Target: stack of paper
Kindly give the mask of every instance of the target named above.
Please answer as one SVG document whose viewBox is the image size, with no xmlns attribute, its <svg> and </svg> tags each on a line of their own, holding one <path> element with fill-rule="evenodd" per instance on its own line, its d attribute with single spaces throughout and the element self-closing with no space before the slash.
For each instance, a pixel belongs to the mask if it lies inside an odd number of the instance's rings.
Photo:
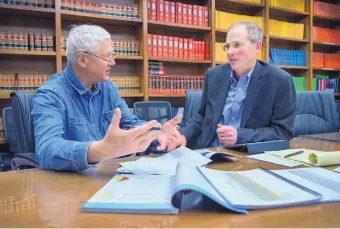
<svg viewBox="0 0 340 229">
<path fill-rule="evenodd" d="M 155 175 L 176 175 L 176 170 L 177 164 L 180 162 L 187 165 L 194 166 L 199 166 L 199 167 L 207 165 L 211 160 L 203 156 L 198 152 L 196 152 L 185 147 L 180 147 L 166 154 L 159 157 L 153 158 L 141 158 L 135 161 L 127 162 L 123 162 L 119 164 L 123 167 L 123 169 L 119 168 L 116 172 L 123 172 L 127 173 L 129 172 L 134 174 Z"/>
<path fill-rule="evenodd" d="M 277 156 L 283 158 L 292 160 L 300 162 L 303 164 L 317 166 L 324 166 L 335 165 L 340 164 L 340 151 L 324 152 L 326 151 L 319 151 L 307 149 L 301 148 L 303 149 L 294 149 L 275 151 L 271 151 L 265 152 L 265 153 Z M 301 152 L 299 153 L 294 155 L 295 152 Z M 291 155 L 293 156 L 288 156 Z"/>
</svg>

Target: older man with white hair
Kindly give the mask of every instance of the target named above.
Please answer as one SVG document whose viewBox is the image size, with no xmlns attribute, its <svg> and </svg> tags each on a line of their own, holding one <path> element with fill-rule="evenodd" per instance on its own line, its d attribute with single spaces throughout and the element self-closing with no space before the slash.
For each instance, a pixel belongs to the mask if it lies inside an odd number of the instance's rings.
<svg viewBox="0 0 340 229">
<path fill-rule="evenodd" d="M 65 170 L 83 170 L 89 167 L 89 164 L 112 158 L 128 155 L 133 153 L 145 151 L 154 140 L 159 142 L 158 150 L 165 150 L 169 140 L 180 135 L 174 126 L 182 117 L 178 116 L 163 125 L 166 131 L 155 131 L 150 128 L 161 125 L 155 121 L 144 122 L 130 112 L 126 103 L 119 95 L 118 88 L 109 78 L 111 68 L 115 65 L 115 57 L 111 43 L 110 34 L 103 28 L 93 25 L 81 25 L 72 28 L 69 34 L 67 44 L 67 66 L 63 71 L 54 75 L 38 89 L 33 99 L 32 117 L 34 122 L 34 130 L 36 145 L 36 151 L 39 167 L 44 169 Z M 121 129 L 127 125 L 137 127 L 127 130 Z"/>
</svg>

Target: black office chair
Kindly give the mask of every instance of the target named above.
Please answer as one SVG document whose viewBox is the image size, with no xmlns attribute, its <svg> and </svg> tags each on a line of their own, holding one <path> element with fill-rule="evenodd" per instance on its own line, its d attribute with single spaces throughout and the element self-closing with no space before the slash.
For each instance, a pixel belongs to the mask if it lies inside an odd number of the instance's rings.
<svg viewBox="0 0 340 229">
<path fill-rule="evenodd" d="M 156 120 L 162 124 L 163 124 L 172 118 L 171 106 L 169 102 L 165 101 L 148 101 L 144 102 L 135 102 L 133 105 L 135 114 L 138 118 L 146 121 L 155 120 Z"/>
<path fill-rule="evenodd" d="M 12 107 L 5 107 L 2 111 L 2 115 L 3 125 L 4 135 L 6 142 L 5 152 L 0 152 L 0 172 L 7 171 L 11 170 L 12 168 L 11 163 L 14 156 L 13 152 L 16 152 L 17 148 L 18 141 L 15 127 L 13 121 Z"/>
<path fill-rule="evenodd" d="M 33 93 L 21 93 L 15 92 L 11 94 L 11 103 L 13 114 L 14 122 L 17 134 L 18 140 L 18 147 L 15 152 L 14 157 L 12 161 L 12 169 L 15 170 L 29 168 L 37 168 L 38 164 L 34 150 L 34 139 L 33 122 L 31 116 Z"/>
<path fill-rule="evenodd" d="M 202 94 L 203 93 L 202 91 L 190 90 L 186 90 L 186 98 L 185 102 L 184 115 L 183 119 L 181 123 L 181 126 L 185 126 L 187 121 L 196 114 L 199 109 L 201 104 Z"/>
</svg>

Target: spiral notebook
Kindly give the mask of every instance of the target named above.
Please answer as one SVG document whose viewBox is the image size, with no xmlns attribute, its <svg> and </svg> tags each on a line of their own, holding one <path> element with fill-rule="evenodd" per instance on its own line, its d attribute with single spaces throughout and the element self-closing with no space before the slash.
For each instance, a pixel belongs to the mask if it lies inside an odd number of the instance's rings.
<svg viewBox="0 0 340 229">
<path fill-rule="evenodd" d="M 266 209 L 336 201 L 340 201 L 340 192 L 338 191 L 340 174 L 320 168 L 315 168 L 283 170 L 274 170 L 270 171 L 262 168 L 244 171 L 222 171 L 199 167 L 192 167 L 180 163 L 177 167 L 177 172 L 175 176 L 159 175 L 118 175 L 114 177 L 100 190 L 83 205 L 82 210 L 86 212 L 138 213 L 143 214 L 177 214 L 186 208 L 198 207 L 203 210 L 206 205 L 220 207 L 239 213 L 245 213 L 251 209 Z M 197 194 L 201 197 L 194 200 L 186 198 L 190 189 L 189 194 Z"/>
</svg>

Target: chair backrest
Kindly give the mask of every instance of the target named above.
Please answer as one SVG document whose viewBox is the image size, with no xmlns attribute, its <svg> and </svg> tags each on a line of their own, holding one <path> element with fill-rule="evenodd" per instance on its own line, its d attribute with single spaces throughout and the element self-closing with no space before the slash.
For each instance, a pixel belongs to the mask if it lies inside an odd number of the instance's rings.
<svg viewBox="0 0 340 229">
<path fill-rule="evenodd" d="M 181 125 L 184 126 L 185 126 L 187 121 L 198 111 L 201 103 L 202 93 L 202 91 L 186 90 L 186 98 L 185 102 L 184 115 L 183 120 Z"/>
<path fill-rule="evenodd" d="M 171 106 L 169 102 L 165 101 L 147 101 L 143 102 L 136 102 L 133 104 L 135 115 L 140 119 L 148 121 L 152 120 L 156 120 L 162 124 L 171 119 L 172 117 Z"/>
<path fill-rule="evenodd" d="M 9 151 L 13 153 L 18 152 L 19 147 L 18 143 L 19 144 L 16 128 L 14 122 L 13 116 L 12 107 L 5 107 L 2 111 L 2 118 L 3 122 L 4 136 L 9 147 Z"/>
<path fill-rule="evenodd" d="M 16 93 L 11 93 L 11 103 L 13 114 L 14 121 L 17 132 L 18 140 L 19 144 L 18 145 L 18 151 L 15 153 L 30 153 L 34 152 L 34 138 L 33 121 L 31 117 L 33 94 L 31 93 L 20 93 L 14 92 Z"/>
<path fill-rule="evenodd" d="M 297 115 L 295 120 L 294 131 L 295 136 L 310 134 L 325 133 L 331 132 L 335 132 L 339 131 L 339 115 L 336 109 L 336 103 L 334 97 L 333 92 L 329 91 L 301 91 L 297 93 Z"/>
</svg>

